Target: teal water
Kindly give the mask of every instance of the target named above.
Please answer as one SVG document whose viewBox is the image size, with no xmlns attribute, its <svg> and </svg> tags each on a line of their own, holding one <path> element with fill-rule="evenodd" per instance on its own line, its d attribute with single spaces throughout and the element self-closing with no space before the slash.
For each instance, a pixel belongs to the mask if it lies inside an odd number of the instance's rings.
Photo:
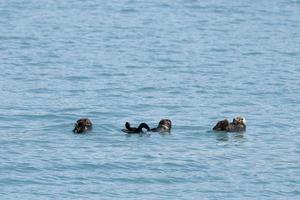
<svg viewBox="0 0 300 200">
<path fill-rule="evenodd" d="M 106 1 L 2 0 L 0 4 L 0 136 L 0 199 L 187 199 L 300 199 L 300 193 L 300 30 L 300 0 L 227 1 L 223 0 L 207 1 L 187 0 L 167 1 Z M 128 120 L 134 125 L 144 121 L 154 128 L 161 118 L 170 118 L 173 123 L 172 135 L 159 135 L 127 136 L 121 130 Z M 210 130 L 216 122 L 226 117 L 232 118 L 238 115 L 246 116 L 248 124 L 246 134 L 215 133 Z M 88 117 L 94 122 L 94 130 L 90 134 L 76 135 L 71 132 L 75 121 L 82 117 Z"/>
</svg>

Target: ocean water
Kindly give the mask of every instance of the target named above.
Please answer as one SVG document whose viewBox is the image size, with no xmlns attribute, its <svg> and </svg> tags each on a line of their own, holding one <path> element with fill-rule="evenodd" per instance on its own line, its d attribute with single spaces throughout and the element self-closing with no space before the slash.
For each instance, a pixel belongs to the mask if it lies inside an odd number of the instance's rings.
<svg viewBox="0 0 300 200">
<path fill-rule="evenodd" d="M 46 0 L 0 0 L 0 7 L 0 174 L 0 199 L 172 199 L 300 199 L 300 4 L 299 0 L 252 1 L 248 0 L 231 1 L 221 0 L 206 1 L 188 0 L 164 1 L 154 0 L 68 1 Z M 154 128 L 162 118 L 170 118 L 174 124 L 170 135 L 150 134 L 129 136 L 120 131 L 127 120 L 135 125 L 145 121 Z M 247 131 L 243 133 L 215 133 L 210 130 L 217 121 L 226 118 L 230 119 L 241 114 L 247 118 Z M 72 134 L 74 122 L 81 117 L 89 117 L 94 123 L 93 132 L 83 135 Z"/>
</svg>

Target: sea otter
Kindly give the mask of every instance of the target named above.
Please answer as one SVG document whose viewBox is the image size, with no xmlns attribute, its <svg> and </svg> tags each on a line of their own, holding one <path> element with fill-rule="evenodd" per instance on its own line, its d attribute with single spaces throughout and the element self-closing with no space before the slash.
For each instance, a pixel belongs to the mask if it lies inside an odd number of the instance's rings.
<svg viewBox="0 0 300 200">
<path fill-rule="evenodd" d="M 149 126 L 145 123 L 141 123 L 138 128 L 134 127 L 131 127 L 129 122 L 126 122 L 125 125 L 126 129 L 122 129 L 123 132 L 130 134 L 138 133 L 142 133 L 143 132 L 143 128 L 144 128 L 148 131 L 150 131 L 150 130 Z"/>
<path fill-rule="evenodd" d="M 150 129 L 148 125 L 145 123 L 141 123 L 138 128 L 134 127 L 131 127 L 129 122 L 126 122 L 125 125 L 126 129 L 122 129 L 123 132 L 131 134 L 134 133 L 141 133 L 143 132 L 143 128 L 147 130 L 148 131 L 153 132 L 157 132 L 161 133 L 170 132 L 171 128 L 172 125 L 171 120 L 167 119 L 162 119 L 159 123 L 157 127 L 155 128 Z"/>
<path fill-rule="evenodd" d="M 87 118 L 83 118 L 78 120 L 77 121 L 75 124 L 75 126 L 73 130 L 74 133 L 85 133 L 91 130 L 92 130 L 92 122 Z"/>
<path fill-rule="evenodd" d="M 241 132 L 246 130 L 246 119 L 243 117 L 235 117 L 231 123 L 226 119 L 223 120 L 218 122 L 217 123 L 213 128 L 214 131 L 219 131 L 236 132 Z"/>
<path fill-rule="evenodd" d="M 167 119 L 164 119 L 160 120 L 160 121 L 157 127 L 158 128 L 153 128 L 149 131 L 156 132 L 161 132 L 159 133 L 170 132 L 171 130 L 172 124 L 171 120 Z"/>
</svg>

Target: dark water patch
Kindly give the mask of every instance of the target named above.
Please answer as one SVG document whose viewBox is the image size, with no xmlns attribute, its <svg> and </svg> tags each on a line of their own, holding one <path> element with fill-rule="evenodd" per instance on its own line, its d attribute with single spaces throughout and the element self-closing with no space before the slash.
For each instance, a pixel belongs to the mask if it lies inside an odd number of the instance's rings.
<svg viewBox="0 0 300 200">
<path fill-rule="evenodd" d="M 121 13 L 127 14 L 138 13 L 138 10 L 137 10 L 133 8 L 124 8 L 120 10 L 120 14 Z"/>
</svg>

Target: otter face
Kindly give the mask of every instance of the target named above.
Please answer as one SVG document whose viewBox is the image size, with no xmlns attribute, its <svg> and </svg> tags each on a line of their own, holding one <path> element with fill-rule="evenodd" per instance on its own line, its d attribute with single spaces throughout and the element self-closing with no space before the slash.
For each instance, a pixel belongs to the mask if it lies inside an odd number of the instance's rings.
<svg viewBox="0 0 300 200">
<path fill-rule="evenodd" d="M 92 123 L 89 119 L 85 118 L 83 119 L 79 119 L 75 124 L 75 126 L 73 132 L 76 133 L 84 133 L 92 129 Z"/>
<path fill-rule="evenodd" d="M 246 121 L 245 117 L 239 116 L 233 119 L 233 123 L 237 125 L 241 124 L 246 125 Z"/>
<path fill-rule="evenodd" d="M 213 128 L 213 130 L 218 131 L 227 131 L 227 129 L 229 125 L 229 121 L 226 119 L 223 120 L 218 122 L 217 123 Z"/>
<path fill-rule="evenodd" d="M 171 130 L 172 124 L 171 120 L 167 119 L 162 119 L 159 123 L 158 127 L 160 127 L 166 130 Z"/>
</svg>

